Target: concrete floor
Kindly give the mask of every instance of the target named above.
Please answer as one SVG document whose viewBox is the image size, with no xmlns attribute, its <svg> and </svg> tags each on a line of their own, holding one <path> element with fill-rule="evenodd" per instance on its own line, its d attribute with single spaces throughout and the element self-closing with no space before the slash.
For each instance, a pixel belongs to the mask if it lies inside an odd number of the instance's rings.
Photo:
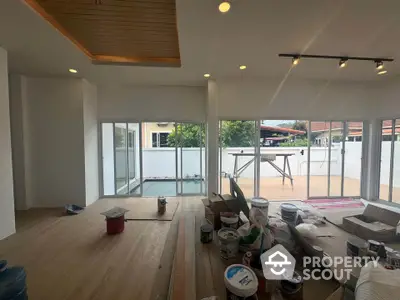
<svg viewBox="0 0 400 300">
<path fill-rule="evenodd" d="M 285 180 L 285 185 L 282 185 L 282 177 L 267 177 L 261 178 L 260 195 L 270 200 L 281 200 L 302 199 L 306 199 L 307 195 L 307 176 L 294 176 L 293 188 L 292 188 L 288 179 Z M 313 197 L 327 197 L 327 176 L 311 176 L 310 181 L 310 196 Z M 360 196 L 360 179 L 345 178 L 344 183 L 344 196 Z M 251 197 L 254 193 L 254 186 L 252 178 L 239 178 L 238 182 L 246 197 Z M 340 196 L 341 190 L 341 176 L 332 176 L 331 179 L 330 196 Z M 228 178 L 223 178 L 223 193 L 229 193 L 229 182 Z M 381 190 L 387 194 L 388 186 L 382 185 Z M 400 197 L 400 188 L 398 194 Z"/>
</svg>

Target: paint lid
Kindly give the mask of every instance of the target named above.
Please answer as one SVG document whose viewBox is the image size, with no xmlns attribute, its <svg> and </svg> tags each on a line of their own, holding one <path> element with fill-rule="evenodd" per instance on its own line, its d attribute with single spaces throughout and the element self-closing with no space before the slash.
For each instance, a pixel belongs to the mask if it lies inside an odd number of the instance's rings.
<svg viewBox="0 0 400 300">
<path fill-rule="evenodd" d="M 239 239 L 240 237 L 238 231 L 232 228 L 223 228 L 218 231 L 218 237 L 223 240 L 228 241 L 235 241 Z"/>
<path fill-rule="evenodd" d="M 379 246 L 382 244 L 380 242 L 373 240 L 368 240 L 368 243 L 374 245 Z"/>
<path fill-rule="evenodd" d="M 298 211 L 298 207 L 296 205 L 289 203 L 284 203 L 280 205 L 281 210 L 283 210 L 287 212 L 296 212 Z"/>
<path fill-rule="evenodd" d="M 269 205 L 269 201 L 267 199 L 263 198 L 252 198 L 251 201 L 251 205 L 257 207 L 268 207 Z"/>
<path fill-rule="evenodd" d="M 235 214 L 229 215 L 225 215 L 225 216 L 221 214 L 220 218 L 221 222 L 228 224 L 235 224 L 239 221 L 239 217 Z"/>
<path fill-rule="evenodd" d="M 224 282 L 226 287 L 230 292 L 239 297 L 250 297 L 254 295 L 257 291 L 258 285 L 258 280 L 256 275 L 253 270 L 248 267 L 244 265 L 238 264 L 233 264 L 226 268 L 224 275 Z"/>
<path fill-rule="evenodd" d="M 209 224 L 205 224 L 200 227 L 200 228 L 202 232 L 206 232 L 208 233 L 213 231 L 213 226 Z"/>
</svg>

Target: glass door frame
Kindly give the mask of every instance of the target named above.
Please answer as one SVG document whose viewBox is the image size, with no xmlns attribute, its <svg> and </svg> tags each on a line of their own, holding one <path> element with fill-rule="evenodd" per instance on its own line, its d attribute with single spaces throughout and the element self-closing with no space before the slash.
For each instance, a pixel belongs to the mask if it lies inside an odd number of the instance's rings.
<svg viewBox="0 0 400 300">
<path fill-rule="evenodd" d="M 205 195 L 207 190 L 206 183 L 206 179 L 203 175 L 203 148 L 205 148 L 205 141 L 203 144 L 202 135 L 203 130 L 204 132 L 204 137 L 206 142 L 206 128 L 204 123 L 198 122 L 175 122 L 174 126 L 175 130 L 175 156 L 176 162 L 175 166 L 176 180 L 176 196 L 192 196 Z M 186 124 L 192 124 L 200 126 L 199 146 L 199 151 L 200 155 L 199 159 L 200 167 L 200 177 L 201 181 L 200 186 L 200 193 L 185 193 L 183 185 L 183 169 L 184 165 L 183 160 L 183 148 L 181 142 L 181 133 L 178 129 L 180 124 L 180 129 Z M 180 177 L 178 176 L 180 171 Z M 204 167 L 206 168 L 207 163 Z"/>
<path fill-rule="evenodd" d="M 385 202 L 392 203 L 393 197 L 393 188 L 394 166 L 394 153 L 395 149 L 396 131 L 395 133 L 396 127 L 396 120 L 398 119 L 393 118 L 395 119 L 390 119 L 380 120 L 380 124 L 381 140 L 379 147 L 379 154 L 380 158 L 378 179 L 379 179 L 377 191 L 378 199 Z M 391 125 L 391 131 L 392 129 L 391 136 L 390 158 L 389 171 L 389 185 L 388 200 L 386 200 L 380 199 L 380 185 L 381 187 L 380 179 L 382 164 L 382 156 L 381 158 L 382 152 L 383 122 L 387 120 L 391 120 L 392 124 Z"/>
<path fill-rule="evenodd" d="M 143 176 L 143 172 L 142 135 L 142 122 L 135 121 L 129 120 L 130 121 L 122 120 L 114 121 L 102 120 L 98 120 L 98 156 L 99 190 L 99 198 L 119 198 L 138 197 L 142 197 Z M 136 162 L 136 157 L 133 157 L 134 161 L 139 164 L 140 180 L 139 193 L 131 194 L 117 194 L 116 175 L 116 162 L 115 139 L 115 125 L 116 123 L 120 124 L 125 122 L 127 130 L 129 123 L 138 124 L 138 135 L 139 143 L 138 148 L 133 150 L 131 155 L 135 156 L 137 152 L 135 151 L 139 151 L 139 160 L 140 161 Z M 102 124 L 112 124 L 112 133 L 113 151 L 114 185 L 114 195 L 104 195 L 104 180 L 103 157 L 103 137 Z M 126 133 L 127 138 L 126 142 L 127 148 L 127 159 L 126 170 L 128 170 L 128 192 L 129 190 L 129 153 L 128 130 Z M 135 174 L 136 176 L 136 169 Z"/>
<path fill-rule="evenodd" d="M 365 122 L 363 122 L 363 136 L 361 148 L 362 148 L 361 159 L 360 182 L 360 191 L 359 195 L 355 196 L 349 195 L 344 196 L 344 184 L 346 152 L 346 138 L 348 131 L 348 125 L 349 121 L 329 121 L 329 135 L 328 156 L 327 189 L 327 196 L 324 195 L 320 196 L 310 196 L 310 185 L 311 177 L 310 173 L 311 167 L 311 140 L 311 130 L 308 130 L 308 136 L 307 171 L 307 199 L 317 199 L 322 197 L 333 198 L 331 199 L 338 198 L 348 197 L 353 198 L 361 198 L 362 193 L 363 189 L 363 182 L 365 177 L 363 172 L 365 148 L 366 144 L 364 138 L 364 128 Z M 340 196 L 331 196 L 331 160 L 332 138 L 332 122 L 341 122 L 343 130 L 341 136 L 341 154 L 340 152 L 341 160 L 341 175 Z M 308 120 L 308 128 L 311 129 L 311 123 L 315 121 Z"/>
</svg>

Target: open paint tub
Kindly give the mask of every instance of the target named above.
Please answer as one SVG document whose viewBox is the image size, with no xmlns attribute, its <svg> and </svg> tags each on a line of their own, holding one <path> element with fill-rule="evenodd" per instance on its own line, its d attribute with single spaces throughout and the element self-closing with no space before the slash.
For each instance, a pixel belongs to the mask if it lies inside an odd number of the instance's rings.
<svg viewBox="0 0 400 300">
<path fill-rule="evenodd" d="M 257 293 L 258 285 L 258 280 L 256 275 L 251 268 L 244 265 L 238 264 L 233 264 L 226 269 L 224 273 L 224 281 L 226 288 L 227 295 L 227 299 L 236 299 L 240 300 L 249 299 L 253 299 L 253 296 Z"/>
<path fill-rule="evenodd" d="M 229 228 L 223 228 L 218 231 L 218 237 L 220 244 L 220 254 L 222 258 L 226 259 L 235 258 L 239 251 L 239 244 L 240 236 L 237 230 Z"/>
</svg>

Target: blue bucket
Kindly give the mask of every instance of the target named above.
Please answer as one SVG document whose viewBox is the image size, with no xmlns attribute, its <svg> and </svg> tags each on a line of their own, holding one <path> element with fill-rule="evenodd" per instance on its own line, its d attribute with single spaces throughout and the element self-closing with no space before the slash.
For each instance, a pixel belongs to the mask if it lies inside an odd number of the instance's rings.
<svg viewBox="0 0 400 300">
<path fill-rule="evenodd" d="M 27 294 L 26 279 L 26 273 L 22 267 L 13 267 L 7 268 L 7 261 L 2 260 L 4 261 L 0 261 L 0 300 L 27 300 L 28 298 Z"/>
</svg>

